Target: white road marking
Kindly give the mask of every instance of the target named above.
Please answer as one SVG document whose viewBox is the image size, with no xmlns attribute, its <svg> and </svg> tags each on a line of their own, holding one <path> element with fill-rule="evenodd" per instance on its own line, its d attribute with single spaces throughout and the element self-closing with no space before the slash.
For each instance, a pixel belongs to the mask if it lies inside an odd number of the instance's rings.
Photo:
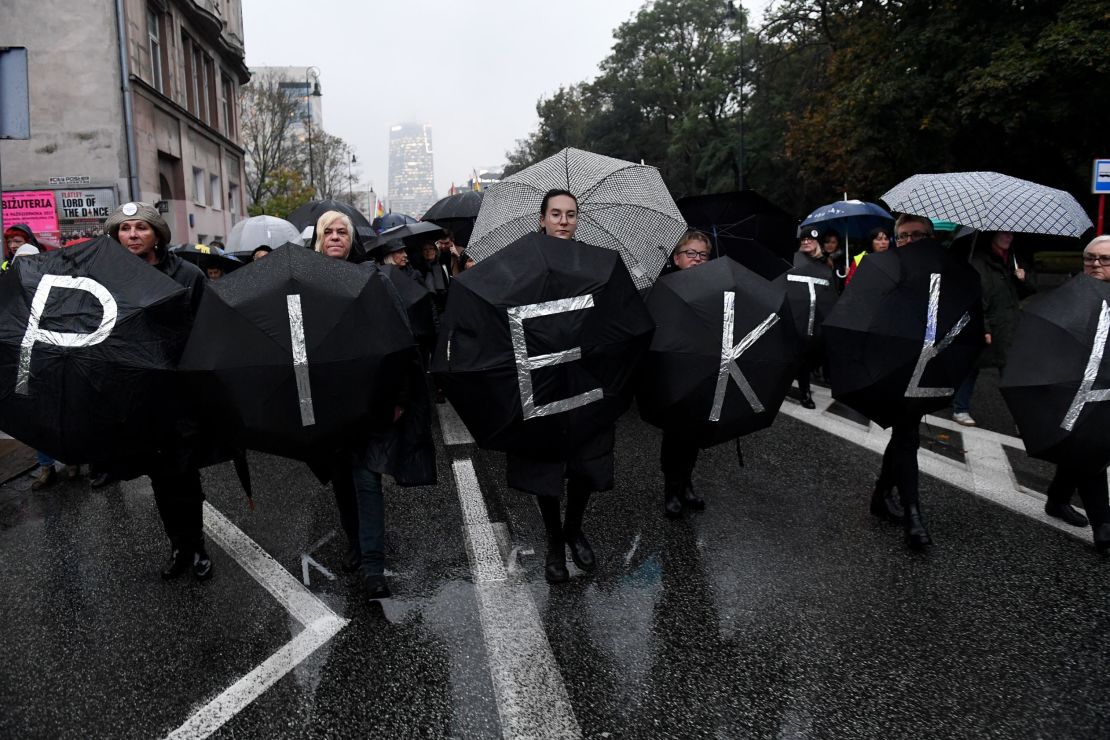
<svg viewBox="0 0 1110 740">
<path fill-rule="evenodd" d="M 624 563 L 625 567 L 628 567 L 637 549 L 641 539 L 641 533 L 637 531 L 629 551 L 624 555 Z"/>
<path fill-rule="evenodd" d="M 526 587 L 508 582 L 472 463 L 468 458 L 453 461 L 454 475 L 464 519 L 464 532 L 474 578 L 480 618 L 503 736 L 507 738 L 580 738 L 581 732 L 536 607 Z"/>
<path fill-rule="evenodd" d="M 436 405 L 445 446 L 451 446 L 465 444 L 473 444 L 474 440 L 453 406 L 448 402 Z"/>
<path fill-rule="evenodd" d="M 310 575 L 310 567 L 314 568 L 329 580 L 336 581 L 336 576 L 331 571 L 307 554 L 302 554 L 301 558 L 302 574 L 302 582 L 307 587 L 311 586 Z"/>
<path fill-rule="evenodd" d="M 206 501 L 204 505 L 205 530 L 209 538 L 235 560 L 287 610 L 305 628 L 265 661 L 199 709 L 183 724 L 167 736 L 176 740 L 207 738 L 346 626 L 349 621 L 337 615 L 249 537 Z"/>
<path fill-rule="evenodd" d="M 1039 521 L 1081 540 L 1090 541 L 1091 533 L 1088 527 L 1073 527 L 1044 513 L 1045 495 L 1019 485 L 1005 452 L 1004 446 L 1025 450 L 1021 438 L 974 427 L 966 427 L 951 421 L 929 415 L 923 421 L 931 426 L 960 432 L 964 441 L 966 462 L 957 461 L 925 449 L 919 451 L 919 465 L 922 472 L 1018 513 Z M 882 455 L 891 433 L 872 423 L 868 429 L 827 411 L 832 402 L 829 390 L 814 387 L 813 393 L 818 409 L 807 410 L 790 403 L 783 403 L 781 413 Z"/>
</svg>

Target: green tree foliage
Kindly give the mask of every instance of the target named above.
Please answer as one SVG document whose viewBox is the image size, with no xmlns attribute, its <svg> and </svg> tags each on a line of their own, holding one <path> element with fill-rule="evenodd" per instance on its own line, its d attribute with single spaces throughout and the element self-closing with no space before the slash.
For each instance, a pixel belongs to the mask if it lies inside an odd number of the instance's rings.
<svg viewBox="0 0 1110 740">
<path fill-rule="evenodd" d="M 302 204 L 314 199 L 313 189 L 305 180 L 301 171 L 297 168 L 279 167 L 270 173 L 270 195 L 251 204 L 248 208 L 249 215 L 272 215 L 284 218 Z"/>
<path fill-rule="evenodd" d="M 1093 207 L 1088 191 L 1090 159 L 1107 154 L 1106 122 L 1110 113 L 1110 5 L 1101 0 L 780 0 L 755 34 L 745 30 L 742 65 L 737 27 L 726 20 L 724 0 L 654 0 L 616 30 L 614 47 L 596 79 L 563 89 L 537 104 L 541 127 L 509 155 L 516 169 L 569 145 L 658 166 L 675 196 L 734 189 L 739 138 L 740 79 L 744 80 L 744 169 L 747 185 L 798 214 L 848 193 L 850 197 L 876 198 L 899 180 L 918 172 L 992 169 L 1068 190 Z"/>
</svg>

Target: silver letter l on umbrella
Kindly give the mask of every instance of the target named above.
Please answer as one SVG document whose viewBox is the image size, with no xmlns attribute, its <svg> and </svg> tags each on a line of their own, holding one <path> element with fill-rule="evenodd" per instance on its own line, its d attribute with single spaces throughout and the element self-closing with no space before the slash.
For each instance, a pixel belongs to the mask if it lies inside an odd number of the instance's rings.
<svg viewBox="0 0 1110 740">
<path fill-rule="evenodd" d="M 1110 400 L 1110 389 L 1093 389 L 1103 358 L 1108 336 L 1110 332 L 1110 307 L 1105 299 L 1102 303 L 1101 311 L 1090 356 L 1085 370 L 1083 379 L 1077 392 L 1061 425 L 1063 429 L 1070 432 L 1074 427 L 1083 408 L 1088 402 L 1100 402 Z"/>
<path fill-rule="evenodd" d="M 928 362 L 949 346 L 970 321 L 970 314 L 966 311 L 956 325 L 952 327 L 939 344 L 936 343 L 937 328 L 941 282 L 941 274 L 931 272 L 926 331 L 923 347 L 905 394 L 907 398 L 941 397 L 954 394 L 954 388 L 930 387 L 921 387 L 920 383 Z"/>
<path fill-rule="evenodd" d="M 779 320 L 779 315 L 772 313 L 750 332 L 736 345 L 732 345 L 735 317 L 735 291 L 724 291 L 724 299 L 721 362 L 713 403 L 708 420 L 717 423 L 720 419 L 729 376 L 735 382 L 754 411 L 758 413 L 765 411 L 764 407 L 736 363 L 740 356 L 749 348 Z"/>
</svg>

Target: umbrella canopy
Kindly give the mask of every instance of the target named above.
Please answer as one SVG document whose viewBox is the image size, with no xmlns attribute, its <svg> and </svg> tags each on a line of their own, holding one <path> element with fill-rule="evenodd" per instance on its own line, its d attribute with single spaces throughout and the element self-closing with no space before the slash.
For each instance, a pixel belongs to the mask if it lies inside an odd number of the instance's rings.
<svg viewBox="0 0 1110 740">
<path fill-rule="evenodd" d="M 298 243 L 301 239 L 300 229 L 288 221 L 269 215 L 260 215 L 241 220 L 234 225 L 228 237 L 226 252 L 230 255 L 244 254 L 249 255 L 260 246 L 268 246 L 272 248 L 290 242 Z"/>
<path fill-rule="evenodd" d="M 832 311 L 838 299 L 833 270 L 821 261 L 814 260 L 799 252 L 794 255 L 793 267 L 780 279 L 784 284 L 796 331 L 805 344 L 807 357 L 815 359 L 822 354 L 822 325 Z"/>
<path fill-rule="evenodd" d="M 366 243 L 367 250 L 372 251 L 376 246 L 395 239 L 400 239 L 408 246 L 418 246 L 427 241 L 432 241 L 444 234 L 443 229 L 434 223 L 420 222 L 415 222 L 396 226 L 382 232 L 371 241 Z"/>
<path fill-rule="evenodd" d="M 754 243 L 768 249 L 781 259 L 790 260 L 797 247 L 796 222 L 791 215 L 753 190 L 685 197 L 677 201 L 677 206 L 690 227 L 698 229 L 712 236 L 716 241 L 721 254 L 725 254 L 753 269 L 743 258 L 744 250 Z M 781 265 L 780 273 L 790 265 Z M 757 269 L 765 277 L 770 277 Z"/>
<path fill-rule="evenodd" d="M 467 191 L 444 197 L 431 206 L 424 214 L 422 218 L 423 221 L 438 221 L 442 219 L 477 219 L 484 193 L 480 191 Z"/>
<path fill-rule="evenodd" d="M 209 417 L 221 420 L 228 439 L 236 445 L 301 459 L 313 459 L 317 453 L 369 429 L 382 428 L 390 421 L 398 383 L 415 351 L 415 343 L 384 277 L 372 266 L 360 266 L 328 258 L 306 249 L 281 248 L 245 269 L 210 285 L 204 294 L 181 365 L 187 371 Z"/>
<path fill-rule="evenodd" d="M 651 424 L 687 435 L 703 448 L 770 426 L 792 381 L 801 346 L 787 300 L 786 286 L 782 281 L 770 282 L 729 258 L 721 258 L 661 277 L 652 288 L 645 302 L 657 328 L 641 370 L 637 399 L 641 416 Z"/>
<path fill-rule="evenodd" d="M 657 169 L 572 148 L 568 148 L 490 186 L 486 192 L 467 250 L 478 262 L 538 228 L 541 202 L 550 189 L 565 189 L 577 196 L 578 209 L 576 238 L 582 242 L 618 251 L 638 288 L 648 287 L 659 274 L 672 249 L 687 227 Z"/>
<path fill-rule="evenodd" d="M 344 213 L 350 218 L 358 236 L 363 240 L 371 238 L 377 233 L 364 215 L 354 207 L 344 202 L 328 199 L 326 200 L 310 201 L 297 208 L 286 217 L 287 221 L 291 223 L 300 231 L 302 242 L 307 246 L 313 246 L 307 241 L 314 232 L 315 226 L 320 216 L 327 211 L 338 211 Z"/>
<path fill-rule="evenodd" d="M 810 213 L 801 223 L 798 228 L 799 236 L 804 229 L 815 228 L 823 231 L 831 229 L 836 231 L 844 238 L 862 240 L 867 238 L 871 229 L 882 226 L 891 229 L 895 219 L 890 213 L 877 204 L 856 200 L 843 200 L 824 205 Z"/>
<path fill-rule="evenodd" d="M 225 274 L 231 272 L 245 265 L 236 258 L 228 255 L 218 247 L 211 247 L 201 244 L 186 244 L 171 248 L 172 252 L 183 259 L 190 262 L 203 270 L 213 267 L 219 267 Z"/>
<path fill-rule="evenodd" d="M 1072 195 L 1064 191 L 994 172 L 967 172 L 914 175 L 895 186 L 881 197 L 892 210 L 951 221 L 982 230 L 1006 231 L 1079 237 L 1092 226 L 1091 221 Z"/>
<path fill-rule="evenodd" d="M 949 405 L 951 396 L 967 375 L 984 344 L 981 290 L 977 271 L 933 241 L 919 241 L 903 247 L 869 255 L 860 265 L 853 279 L 822 326 L 834 397 L 886 428 L 909 414 L 929 413 Z"/>
<path fill-rule="evenodd" d="M 1110 386 L 1110 353 L 1106 352 L 1110 326 L 1110 284 L 1080 273 L 1052 292 L 1034 299 L 1023 309 L 1002 377 L 1001 391 L 1019 428 L 1029 454 L 1063 465 L 1076 472 L 1094 473 L 1110 465 Z"/>
<path fill-rule="evenodd" d="M 186 289 L 133 255 L 107 235 L 84 244 L 15 261 L 0 285 L 0 427 L 28 445 L 69 463 L 118 461 L 146 454 L 162 440 L 172 424 L 173 372 L 189 332 L 189 307 Z"/>
<path fill-rule="evenodd" d="M 433 337 L 435 333 L 435 314 L 434 293 L 407 273 L 387 263 L 378 267 L 381 273 L 387 277 L 395 288 L 408 317 L 412 333 L 417 340 Z"/>
<path fill-rule="evenodd" d="M 418 220 L 413 217 L 406 214 L 396 213 L 391 212 L 380 217 L 375 218 L 372 223 L 375 235 L 380 232 L 391 228 L 409 223 L 417 223 Z"/>
<path fill-rule="evenodd" d="M 623 263 L 613 251 L 532 232 L 459 275 L 452 284 L 432 368 L 451 401 L 480 446 L 540 459 L 563 460 L 582 443 L 611 425 L 631 404 L 633 368 L 649 344 L 654 325 Z"/>
</svg>

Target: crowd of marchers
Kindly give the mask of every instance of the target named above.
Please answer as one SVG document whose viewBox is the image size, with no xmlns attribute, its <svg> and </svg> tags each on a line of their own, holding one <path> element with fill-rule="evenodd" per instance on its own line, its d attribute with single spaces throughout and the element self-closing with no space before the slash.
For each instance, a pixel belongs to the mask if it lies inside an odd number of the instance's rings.
<svg viewBox="0 0 1110 740">
<path fill-rule="evenodd" d="M 332 447 L 323 472 L 334 490 L 339 521 L 348 543 L 342 569 L 360 574 L 369 599 L 387 598 L 391 591 L 385 575 L 385 518 L 383 474 L 411 486 L 427 483 L 435 464 L 426 404 L 445 402 L 443 387 L 427 373 L 437 341 L 434 335 L 420 339 L 417 360 L 398 372 L 391 425 Z M 557 460 L 510 452 L 507 461 L 508 486 L 534 495 L 547 536 L 544 578 L 552 584 L 568 581 L 566 551 L 579 569 L 587 573 L 597 568 L 597 557 L 584 530 L 591 495 L 614 488 L 614 428 L 612 423 L 582 439 Z M 316 221 L 304 246 L 331 260 L 361 264 L 367 280 L 415 280 L 433 296 L 436 323 L 449 309 L 448 296 L 459 275 L 476 264 L 443 228 L 414 249 L 400 239 L 382 241 L 367 253 L 349 215 L 338 211 L 326 211 Z M 212 577 L 213 565 L 204 543 L 202 509 L 204 494 L 197 460 L 184 436 L 168 439 L 138 467 L 122 471 L 108 466 L 89 471 L 95 487 L 135 474 L 149 475 L 157 509 L 170 543 L 170 560 L 161 574 L 167 581 L 191 572 L 198 580 Z M 1014 338 L 1023 300 L 1033 292 L 1027 274 L 1011 250 L 1012 232 L 987 232 L 978 243 L 989 245 L 970 256 L 982 290 L 985 351 L 950 398 L 955 422 L 974 426 L 969 404 L 979 367 L 1004 367 Z M 933 542 L 920 503 L 918 465 L 921 413 L 905 412 L 895 420 L 870 499 L 871 514 L 903 527 L 909 547 L 926 548 Z M 827 283 L 847 295 L 871 256 L 894 250 L 924 249 L 935 235 L 931 219 L 903 213 L 892 226 L 873 229 L 862 250 L 846 256 L 838 232 L 802 229 L 794 264 L 819 269 Z M 106 230 L 119 247 L 185 288 L 189 305 L 195 312 L 208 282 L 225 276 L 218 264 L 201 268 L 169 249 L 171 230 L 161 214 L 148 203 L 134 202 L 121 205 L 107 221 Z M 1110 514 L 1106 469 L 1077 470 L 1060 463 L 1048 492 L 1045 512 L 1076 526 L 1091 525 L 1097 550 L 1110 551 Z M 679 427 L 664 427 L 660 452 L 663 515 L 674 519 L 707 506 L 691 482 L 701 446 Z M 553 190 L 544 195 L 535 223 L 536 231 L 561 240 L 575 240 L 579 215 L 578 198 L 568 190 Z M 710 235 L 691 229 L 672 246 L 663 275 L 695 269 L 720 256 Z M 807 354 L 796 368 L 797 397 L 804 408 L 814 409 L 810 380 L 838 372 L 823 352 Z M 21 259 L 36 259 L 40 251 L 33 232 L 22 224 L 4 229 L 4 273 Z M 1110 281 L 1110 236 L 1097 236 L 1083 248 L 1083 274 L 1099 281 Z M 61 464 L 41 452 L 33 486 L 36 491 L 52 483 Z M 249 256 L 254 262 L 272 257 L 279 245 L 261 245 Z M 401 304 L 393 320 L 406 331 L 412 331 Z M 1070 505 L 1073 493 L 1078 492 L 1086 516 Z M 79 477 L 79 466 L 62 467 L 68 477 Z M 837 273 L 837 266 L 847 263 L 846 273 Z"/>
</svg>

